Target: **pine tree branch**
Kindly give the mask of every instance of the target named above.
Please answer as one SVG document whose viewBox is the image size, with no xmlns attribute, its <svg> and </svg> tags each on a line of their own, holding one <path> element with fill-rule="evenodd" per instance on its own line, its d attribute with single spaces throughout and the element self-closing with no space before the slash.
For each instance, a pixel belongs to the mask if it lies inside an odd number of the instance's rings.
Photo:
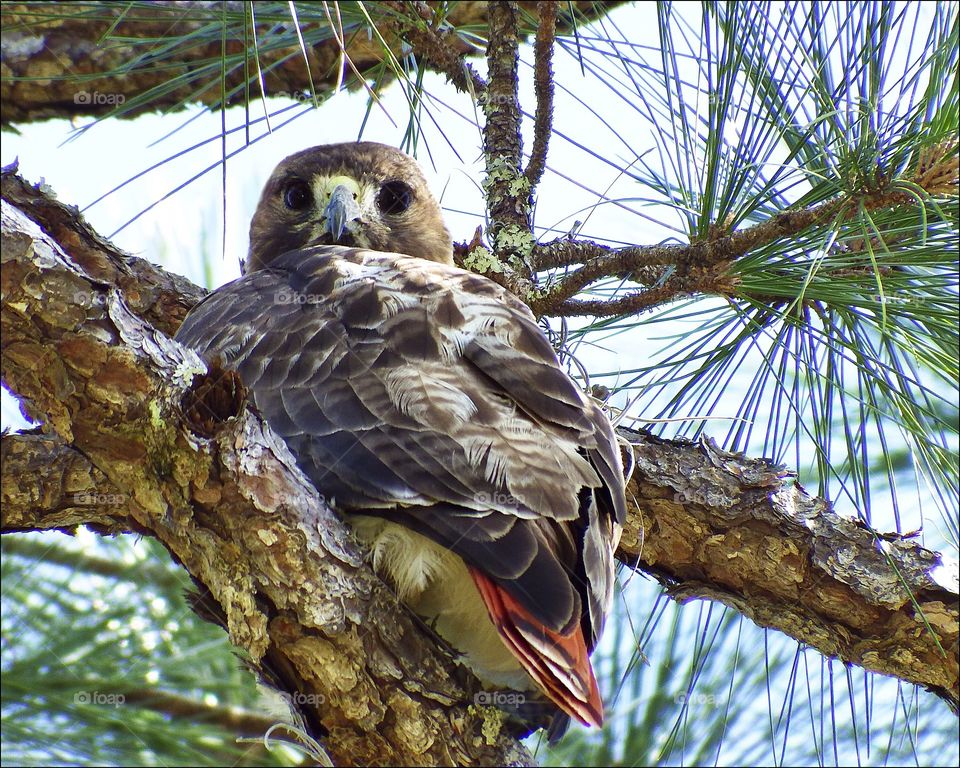
<svg viewBox="0 0 960 768">
<path fill-rule="evenodd" d="M 858 522 L 838 517 L 823 500 L 806 495 L 792 473 L 766 462 L 723 452 L 710 442 L 662 441 L 648 434 L 620 428 L 620 434 L 629 440 L 639 460 L 630 488 L 629 522 L 617 557 L 623 563 L 657 577 L 675 599 L 711 598 L 730 606 L 764 627 L 776 629 L 832 657 L 927 687 L 956 709 L 957 588 L 942 576 L 948 572 L 939 555 L 902 536 L 874 533 Z M 8 435 L 3 439 L 4 531 L 10 519 L 22 530 L 24 520 L 33 520 L 37 528 L 60 527 L 61 515 L 77 494 L 65 491 L 57 464 L 64 460 L 64 447 L 54 436 Z M 101 486 L 76 492 L 89 499 L 112 501 L 115 496 Z M 69 458 L 71 471 L 86 461 L 84 477 L 99 471 L 75 451 Z M 38 495 L 53 514 L 45 518 L 43 509 L 28 500 Z M 924 624 L 925 619 L 938 636 L 940 648 Z M 836 556 L 843 551 L 856 553 L 846 560 Z M 100 522 L 112 512 L 108 509 L 94 518 Z M 102 563 L 96 572 L 109 572 L 109 563 Z"/>
<path fill-rule="evenodd" d="M 260 738 L 277 722 L 275 718 L 233 707 L 211 706 L 192 698 L 156 689 L 140 689 L 135 691 L 127 691 L 123 693 L 125 705 L 133 705 L 192 723 L 199 722 L 218 726 L 228 733 L 233 733 L 240 737 L 252 739 Z"/>
<path fill-rule="evenodd" d="M 956 565 L 905 536 L 873 532 L 860 521 L 839 516 L 825 500 L 809 495 L 797 481 L 795 473 L 762 460 L 722 451 L 711 441 L 664 440 L 623 428 L 618 431 L 633 445 L 637 464 L 627 493 L 633 504 L 617 557 L 656 577 L 675 599 L 712 598 L 736 610 L 763 627 L 774 628 L 828 656 L 926 687 L 958 711 L 958 641 L 960 606 Z"/>
<path fill-rule="evenodd" d="M 127 515 L 127 498 L 112 485 L 106 475 L 98 469 L 82 454 L 54 436 L 28 433 L 24 434 L 4 434 L 0 440 L 0 455 L 2 467 L 2 496 L 0 530 L 5 533 L 29 530 L 62 529 L 70 532 L 78 525 L 88 525 L 107 534 L 125 533 L 132 530 L 132 521 Z"/>
<path fill-rule="evenodd" d="M 763 245 L 797 234 L 834 218 L 849 202 L 838 198 L 809 209 L 785 211 L 759 224 L 706 241 L 680 245 L 635 246 L 613 249 L 595 243 L 558 240 L 534 248 L 534 267 L 583 265 L 529 302 L 535 313 L 556 316 L 582 315 L 613 316 L 659 304 L 693 292 L 730 293 L 736 284 L 724 274 L 729 263 Z M 613 275 L 630 274 L 635 280 L 638 275 L 652 276 L 651 267 L 668 265 L 678 267 L 662 284 L 610 301 L 575 301 L 572 297 L 595 282 Z"/>
<path fill-rule="evenodd" d="M 519 36 L 519 8 L 517 2 L 497 2 L 490 5 L 487 56 L 488 78 L 487 89 L 481 101 L 484 113 L 483 146 L 486 173 L 483 183 L 489 218 L 488 235 L 496 262 L 506 266 L 515 276 L 515 285 L 507 286 L 520 296 L 526 295 L 532 289 L 531 272 L 528 258 L 534 243 L 531 227 L 532 204 L 530 183 L 522 172 L 521 112 L 518 92 Z"/>
<path fill-rule="evenodd" d="M 482 83 L 464 59 L 482 54 L 468 32 L 485 24 L 491 3 L 367 2 L 363 4 L 343 4 L 334 12 L 344 24 L 342 49 L 322 4 L 307 4 L 297 9 L 300 30 L 307 42 L 308 72 L 287 3 L 257 3 L 253 8 L 257 46 L 246 51 L 240 42 L 252 38 L 249 7 L 240 3 L 179 2 L 168 0 L 148 3 L 30 2 L 4 5 L 3 79 L 0 83 L 0 123 L 5 126 L 44 119 L 112 115 L 127 118 L 149 111 L 175 112 L 196 103 L 219 108 L 221 96 L 221 38 L 230 41 L 223 84 L 232 104 L 261 98 L 257 73 L 262 71 L 265 96 L 310 94 L 312 87 L 321 99 L 343 79 L 349 88 L 363 87 L 361 77 L 387 85 L 395 75 L 379 71 L 386 53 L 379 41 L 367 38 L 370 17 L 393 57 L 403 57 L 409 44 L 426 67 L 443 72 L 462 90 L 482 91 Z M 579 23 L 605 14 L 618 3 L 574 2 L 563 6 L 579 15 Z M 574 27 L 573 17 L 564 14 L 559 25 L 565 31 Z M 520 31 L 525 38 L 536 30 L 526 25 Z M 155 41 L 167 41 L 162 48 Z"/>
<path fill-rule="evenodd" d="M 226 604 L 234 642 L 250 641 L 250 621 L 234 604 L 244 594 L 244 609 L 256 604 L 263 588 L 274 605 L 296 603 L 298 617 L 338 615 L 344 633 L 343 605 L 369 604 L 384 588 L 358 560 L 338 520 L 319 504 L 283 447 L 255 417 L 245 412 L 228 431 L 209 442 L 192 437 L 176 407 L 169 343 L 145 325 L 108 345 L 99 329 L 105 323 L 142 321 L 165 307 L 171 316 L 156 322 L 171 332 L 202 291 L 196 288 L 180 301 L 143 301 L 178 281 L 152 265 L 99 248 L 101 243 L 81 222 L 67 223 L 71 210 L 6 171 L 3 176 L 5 260 L 3 275 L 3 374 L 17 392 L 33 401 L 32 413 L 60 433 L 50 441 L 46 461 L 53 469 L 30 478 L 21 472 L 44 461 L 43 451 L 28 460 L 25 445 L 42 439 L 9 435 L 3 442 L 4 522 L 15 519 L 14 529 L 68 527 L 82 522 L 58 500 L 74 489 L 60 477 L 92 478 L 82 490 L 106 476 L 114 489 L 133 501 L 125 508 L 89 509 L 92 521 L 152 532 Z M 857 522 L 838 517 L 824 501 L 809 496 L 784 468 L 718 450 L 714 445 L 662 440 L 622 428 L 639 461 L 628 493 L 633 505 L 618 558 L 659 578 L 678 599 L 701 597 L 719 600 L 766 627 L 773 627 L 843 661 L 926 686 L 956 709 L 958 698 L 958 589 L 940 555 L 899 536 L 874 534 Z M 50 276 L 35 262 L 44 251 L 8 214 L 17 205 L 47 231 L 65 234 L 64 247 L 101 271 L 128 280 L 134 267 L 146 286 L 141 292 L 129 281 L 123 295 L 139 296 L 140 317 L 128 314 L 107 281 L 76 277 L 80 268 Z M 270 592 L 274 579 L 288 570 L 265 543 L 283 541 L 285 558 L 300 570 L 315 557 L 323 561 L 313 584 L 329 577 L 336 586 L 328 600 L 286 591 Z M 291 541 L 307 519 L 323 519 L 344 562 L 335 568 L 311 528 L 299 550 Z M 210 557 L 211 539 L 241 537 L 243 556 Z M 340 665 L 356 663 L 358 648 L 335 634 L 323 665 L 336 648 Z M 143 382 L 140 371 L 161 365 L 145 349 L 163 350 L 160 382 Z M 123 392 L 124 411 L 96 386 L 105 377 Z M 184 539 L 180 526 L 208 525 L 198 540 Z M 448 683 L 417 683 L 415 690 L 450 690 Z M 216 568 L 243 562 L 232 579 Z M 148 409 L 157 407 L 167 422 L 159 425 Z M 288 622 L 281 637 L 300 637 Z M 56 295 L 57 301 L 41 302 L 36 295 Z M 323 629 L 308 621 L 305 634 Z M 38 292 L 36 286 L 49 284 L 51 293 Z M 159 463 L 176 481 L 157 471 Z M 413 695 L 403 688 L 397 700 Z M 255 570 L 264 581 L 249 580 Z"/>
<path fill-rule="evenodd" d="M 402 38 L 408 40 L 419 59 L 429 67 L 446 75 L 448 80 L 462 92 L 470 93 L 476 98 L 482 96 L 486 89 L 486 83 L 463 58 L 467 50 L 449 26 L 439 27 L 435 24 L 439 21 L 426 6 L 422 5 L 422 13 L 416 16 L 408 14 L 405 2 L 392 2 L 384 4 L 395 10 L 397 17 L 393 24 Z M 478 56 L 482 49 L 477 48 L 471 52 Z M 456 18 L 443 20 L 456 23 Z"/>
<path fill-rule="evenodd" d="M 63 566 L 75 573 L 92 574 L 114 580 L 127 580 L 139 584 L 147 584 L 172 592 L 181 591 L 190 585 L 179 572 L 156 560 L 139 562 L 134 570 L 125 562 L 92 555 L 86 552 L 53 545 L 33 537 L 5 536 L 2 541 L 3 556 L 14 555 L 45 563 Z M 15 473 L 25 466 L 14 457 L 13 463 L 3 467 L 4 490 L 19 486 L 23 490 L 39 490 L 44 493 L 46 506 L 25 504 L 18 498 L 0 516 L 0 533 L 12 533 L 19 529 L 6 525 L 16 517 L 22 522 L 28 519 L 34 532 L 51 530 L 46 523 L 63 519 L 60 505 L 50 504 L 55 498 L 54 493 L 64 490 L 49 473 L 39 476 L 39 483 L 29 483 Z M 99 513 L 99 519 L 115 521 L 118 517 L 116 507 L 123 502 L 120 494 L 109 494 L 109 481 L 104 480 L 104 484 L 83 492 L 69 492 L 60 497 L 64 507 L 81 500 L 85 514 L 89 519 L 92 506 L 112 507 Z M 49 460 L 55 464 L 60 447 L 56 445 L 57 439 L 51 436 L 10 434 L 3 437 L 4 457 L 26 450 L 41 458 L 45 449 L 50 449 Z M 110 530 L 98 525 L 96 517 L 91 521 L 79 517 L 68 521 L 69 527 L 59 529 L 71 534 L 75 526 L 84 524 L 107 536 L 131 531 Z M 87 459 L 74 450 L 76 462 L 83 462 L 93 471 L 99 473 Z M 8 447 L 12 444 L 16 446 L 8 453 Z M 15 444 L 27 441 L 25 446 Z"/>
</svg>

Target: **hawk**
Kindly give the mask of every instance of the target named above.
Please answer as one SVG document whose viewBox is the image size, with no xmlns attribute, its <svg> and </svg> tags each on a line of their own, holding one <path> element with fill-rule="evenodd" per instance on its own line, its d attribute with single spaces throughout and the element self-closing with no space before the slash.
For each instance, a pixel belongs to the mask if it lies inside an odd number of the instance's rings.
<svg viewBox="0 0 960 768">
<path fill-rule="evenodd" d="M 516 691 L 541 691 L 555 706 L 551 734 L 563 733 L 570 716 L 587 725 L 602 725 L 603 706 L 590 659 L 611 605 L 615 577 L 613 556 L 625 517 L 623 466 L 611 424 L 599 407 L 571 381 L 527 306 L 498 284 L 453 265 L 451 237 L 417 163 L 397 149 L 374 143 L 344 143 L 311 148 L 282 160 L 266 184 L 250 227 L 250 246 L 243 277 L 211 293 L 190 312 L 175 338 L 207 358 L 238 372 L 258 410 L 288 446 L 306 475 L 369 548 L 373 567 L 394 586 L 399 596 L 453 647 L 484 684 Z"/>
</svg>

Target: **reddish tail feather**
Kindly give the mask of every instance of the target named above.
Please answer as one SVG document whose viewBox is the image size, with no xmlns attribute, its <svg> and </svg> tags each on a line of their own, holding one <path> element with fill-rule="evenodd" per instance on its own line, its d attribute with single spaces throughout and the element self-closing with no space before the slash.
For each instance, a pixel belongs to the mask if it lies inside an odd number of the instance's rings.
<svg viewBox="0 0 960 768">
<path fill-rule="evenodd" d="M 504 642 L 533 679 L 559 708 L 586 725 L 603 726 L 603 705 L 581 628 L 578 622 L 570 634 L 564 635 L 545 627 L 535 617 L 504 589 L 475 568 L 469 567 L 470 572 L 488 611 Z"/>
</svg>

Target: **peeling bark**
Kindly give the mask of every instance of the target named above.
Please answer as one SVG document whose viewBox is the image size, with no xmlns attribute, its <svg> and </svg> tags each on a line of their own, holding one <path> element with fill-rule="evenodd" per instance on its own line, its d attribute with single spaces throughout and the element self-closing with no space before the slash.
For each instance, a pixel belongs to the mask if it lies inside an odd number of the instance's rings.
<svg viewBox="0 0 960 768">
<path fill-rule="evenodd" d="M 825 500 L 807 494 L 791 472 L 768 462 L 722 451 L 711 441 L 664 440 L 624 429 L 619 430 L 633 445 L 637 464 L 627 495 L 633 504 L 618 556 L 656 577 L 676 600 L 704 598 L 720 601 L 764 627 L 773 628 L 843 662 L 919 684 L 945 700 L 955 712 L 958 706 L 958 585 L 956 564 L 945 563 L 942 556 L 901 535 L 872 532 L 860 521 L 839 516 Z"/>
<path fill-rule="evenodd" d="M 82 523 L 150 533 L 160 539 L 223 607 L 232 640 L 283 673 L 280 685 L 323 696 L 324 705 L 303 716 L 323 723 L 338 761 L 459 762 L 518 759 L 506 735 L 493 746 L 477 744 L 484 719 L 467 705 L 471 681 L 434 646 L 365 565 L 338 518 L 321 504 L 281 442 L 252 414 L 244 413 L 211 439 L 196 438 L 184 425 L 178 405 L 186 382 L 183 351 L 147 323 L 171 333 L 203 290 L 193 287 L 172 299 L 183 280 L 109 248 L 65 207 L 8 171 L 3 174 L 3 379 L 30 402 L 30 412 L 56 432 L 56 436 L 6 436 L 3 441 L 3 530 L 66 528 Z M 633 502 L 619 558 L 657 577 L 677 599 L 710 598 L 843 661 L 925 686 L 957 709 L 958 696 L 958 594 L 956 570 L 908 538 L 871 532 L 859 522 L 840 517 L 822 500 L 809 496 L 784 468 L 722 451 L 709 442 L 665 441 L 640 432 L 620 430 L 633 446 L 638 464 L 627 497 Z M 90 490 L 124 495 L 125 504 L 71 505 L 77 494 Z M 34 225 L 62 237 L 60 245 Z"/>
</svg>

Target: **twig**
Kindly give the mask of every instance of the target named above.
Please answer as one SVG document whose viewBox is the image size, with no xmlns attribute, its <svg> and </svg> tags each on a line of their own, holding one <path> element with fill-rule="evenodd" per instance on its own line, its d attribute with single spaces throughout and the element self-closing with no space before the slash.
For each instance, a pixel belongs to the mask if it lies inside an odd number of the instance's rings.
<svg viewBox="0 0 960 768">
<path fill-rule="evenodd" d="M 561 307 L 566 308 L 563 314 L 592 314 L 606 316 L 629 311 L 628 307 L 646 308 L 646 303 L 637 304 L 637 296 L 650 293 L 636 294 L 609 302 L 569 302 L 571 298 L 592 283 L 612 275 L 629 274 L 635 278 L 639 274 L 648 281 L 652 275 L 650 267 L 676 265 L 679 280 L 693 274 L 715 273 L 717 266 L 730 262 L 756 248 L 781 238 L 790 236 L 835 217 L 848 202 L 846 198 L 837 198 L 806 210 L 782 212 L 759 224 L 713 240 L 682 245 L 632 246 L 616 250 L 593 242 L 558 240 L 534 248 L 533 263 L 535 270 L 569 265 L 580 261 L 584 266 L 557 282 L 549 291 L 530 302 L 535 311 L 552 313 Z M 677 294 L 666 295 L 661 292 L 665 301 Z"/>
<path fill-rule="evenodd" d="M 554 86 L 553 82 L 552 55 L 556 29 L 557 3 L 548 0 L 536 3 L 540 20 L 535 43 L 535 61 L 534 84 L 537 101 L 534 125 L 534 138 L 530 157 L 524 175 L 529 183 L 531 192 L 536 188 L 543 175 L 552 127 Z"/>
<path fill-rule="evenodd" d="M 553 301 L 550 294 L 531 303 L 531 308 L 537 316 L 546 315 L 555 317 L 574 316 L 588 316 L 603 317 L 633 314 L 663 304 L 681 296 L 703 293 L 729 295 L 735 290 L 738 280 L 727 274 L 726 261 L 709 270 L 699 270 L 694 274 L 683 275 L 675 273 L 662 283 L 640 291 L 635 291 L 610 300 L 580 300 L 568 298 L 560 302 Z"/>
<path fill-rule="evenodd" d="M 557 304 L 552 304 L 547 311 L 551 317 L 588 316 L 607 317 L 638 313 L 669 301 L 678 295 L 677 291 L 665 286 L 636 292 L 610 300 L 587 300 L 567 299 Z M 534 310 L 539 317 L 541 312 Z"/>
</svg>

